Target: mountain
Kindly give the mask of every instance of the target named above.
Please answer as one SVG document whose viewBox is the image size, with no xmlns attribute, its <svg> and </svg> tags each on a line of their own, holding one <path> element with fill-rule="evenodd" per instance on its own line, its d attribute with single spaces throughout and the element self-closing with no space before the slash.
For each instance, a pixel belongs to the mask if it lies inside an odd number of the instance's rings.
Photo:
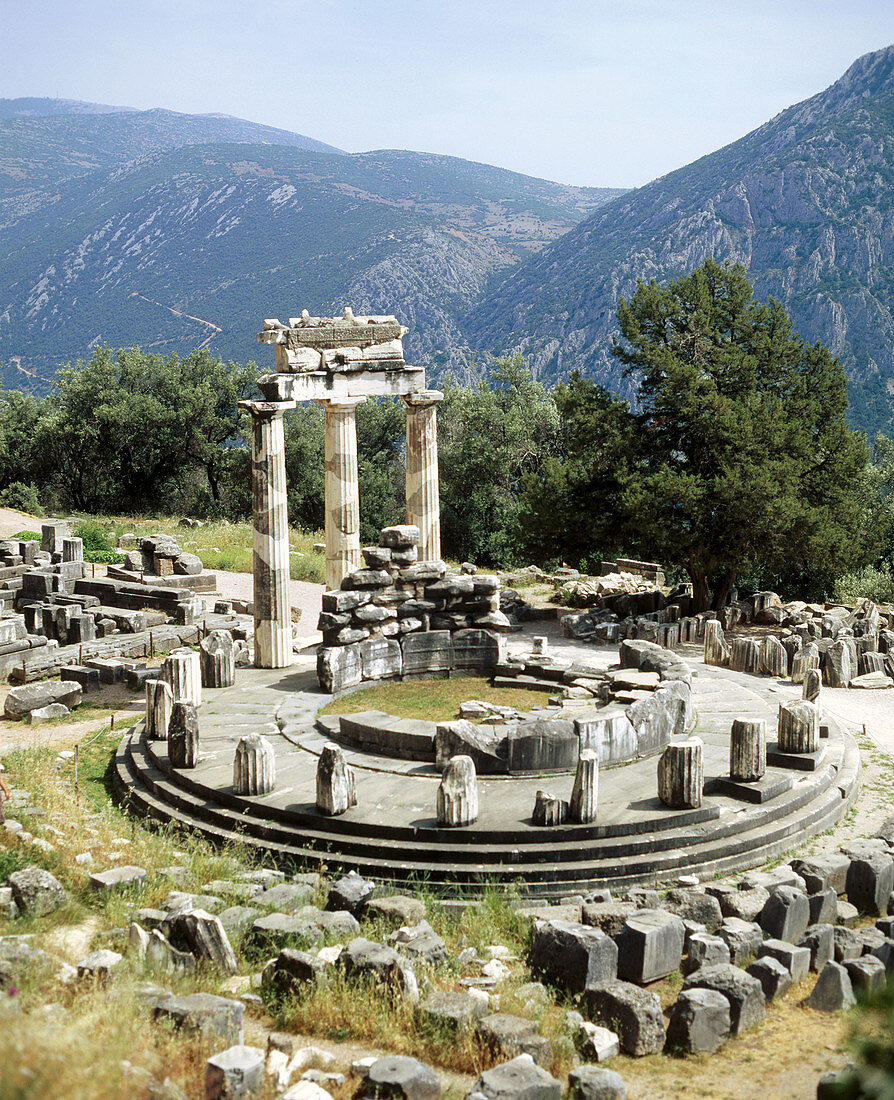
<svg viewBox="0 0 894 1100">
<path fill-rule="evenodd" d="M 797 330 L 810 342 L 821 340 L 839 357 L 849 376 L 853 423 L 862 428 L 893 430 L 890 395 L 894 390 L 894 46 L 860 57 L 832 87 L 789 109 L 735 143 L 615 200 L 495 283 L 464 323 L 470 340 L 479 347 L 521 349 L 535 374 L 551 381 L 577 369 L 624 393 L 632 390 L 609 353 L 618 297 L 632 294 L 638 278 L 665 281 L 685 273 L 709 257 L 743 263 L 760 297 L 776 296 L 793 316 Z"/>
<path fill-rule="evenodd" d="M 22 98 L 0 100 L 0 225 L 6 224 L 56 198 L 58 189 L 66 180 L 110 169 L 138 159 L 190 145 L 239 142 L 284 146 L 305 150 L 337 154 L 343 151 L 306 136 L 223 115 L 191 115 L 160 109 L 143 111 L 68 100 Z"/>
<path fill-rule="evenodd" d="M 0 350 L 5 385 L 45 390 L 60 362 L 88 355 L 95 344 L 130 345 L 183 354 L 200 344 L 225 357 L 270 364 L 254 340 L 263 317 L 295 315 L 302 308 L 328 313 L 350 304 L 357 311 L 396 312 L 412 331 L 406 349 L 421 362 L 464 370 L 466 340 L 458 322 L 481 297 L 492 274 L 540 250 L 619 192 L 609 189 L 571 187 L 445 156 L 399 151 L 350 154 L 302 149 L 295 140 L 276 142 L 278 132 L 256 126 L 270 141 L 180 143 L 178 147 L 132 155 L 154 141 L 185 138 L 212 125 L 253 127 L 238 120 L 179 116 L 169 112 L 16 118 L 0 125 L 0 172 L 17 162 L 35 200 L 16 210 L 10 196 L 5 224 L 0 225 Z M 40 125 L 50 125 L 56 144 L 41 139 Z"/>
</svg>

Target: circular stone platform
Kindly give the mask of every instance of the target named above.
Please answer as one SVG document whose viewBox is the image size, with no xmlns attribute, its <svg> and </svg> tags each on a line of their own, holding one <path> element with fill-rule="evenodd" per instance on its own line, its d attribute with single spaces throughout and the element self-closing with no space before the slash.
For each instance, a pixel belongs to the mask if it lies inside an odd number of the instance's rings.
<svg viewBox="0 0 894 1100">
<path fill-rule="evenodd" d="M 204 691 L 200 713 L 200 763 L 194 770 L 172 768 L 165 742 L 147 741 L 142 720 L 127 732 L 116 754 L 114 777 L 119 798 L 133 812 L 196 829 L 215 842 L 238 841 L 264 850 L 280 861 L 324 863 L 332 870 L 354 869 L 381 882 L 415 880 L 441 892 L 471 894 L 496 881 L 517 881 L 526 894 L 559 898 L 605 886 L 616 888 L 697 874 L 703 878 L 761 864 L 830 826 L 846 812 L 858 789 L 859 757 L 854 740 L 830 720 L 821 755 L 809 762 L 813 770 L 771 766 L 764 782 L 744 790 L 720 789 L 729 765 L 729 729 L 735 717 L 766 718 L 771 741 L 777 715 L 771 702 L 717 670 L 699 667 L 693 680 L 693 701 L 699 717 L 693 733 L 705 742 L 706 796 L 699 810 L 671 811 L 658 801 L 655 757 L 600 772 L 597 824 L 535 827 L 530 817 L 538 788 L 568 799 L 574 777 L 479 778 L 480 818 L 471 828 L 439 829 L 434 815 L 440 773 L 433 764 L 399 760 L 345 747 L 346 757 L 355 770 L 359 804 L 343 815 L 329 818 L 315 809 L 315 769 L 324 737 L 314 726 L 315 713 L 330 699 L 317 686 L 313 657 L 301 655 L 290 670 L 240 670 L 236 687 Z M 258 731 L 270 739 L 276 754 L 277 784 L 274 793 L 259 798 L 233 794 L 233 758 L 240 737 Z"/>
</svg>

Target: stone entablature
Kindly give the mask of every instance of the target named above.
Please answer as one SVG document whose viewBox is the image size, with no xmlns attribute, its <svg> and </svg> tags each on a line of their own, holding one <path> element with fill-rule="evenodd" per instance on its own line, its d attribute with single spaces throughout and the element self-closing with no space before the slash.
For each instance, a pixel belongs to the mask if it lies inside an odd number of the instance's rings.
<svg viewBox="0 0 894 1100">
<path fill-rule="evenodd" d="M 417 561 L 418 528 L 410 524 L 382 529 L 379 546 L 362 549 L 367 568 L 353 571 L 342 579 L 340 590 L 324 593 L 318 627 L 323 633 L 323 645 L 318 649 L 317 672 L 322 689 L 335 693 L 366 681 L 448 675 L 453 671 L 492 672 L 505 657 L 505 634 L 512 626 L 499 607 L 500 580 L 495 575 L 451 575 L 443 561 Z"/>
</svg>

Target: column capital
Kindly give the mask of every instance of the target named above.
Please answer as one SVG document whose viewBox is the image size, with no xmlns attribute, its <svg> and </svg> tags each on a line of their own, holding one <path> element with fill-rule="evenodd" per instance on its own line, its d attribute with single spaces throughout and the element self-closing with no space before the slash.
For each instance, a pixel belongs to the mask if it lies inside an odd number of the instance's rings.
<svg viewBox="0 0 894 1100">
<path fill-rule="evenodd" d="M 434 405 L 441 402 L 444 397 L 443 391 L 433 390 L 424 390 L 412 394 L 402 395 L 402 399 L 407 406 L 416 407 L 422 407 Z"/>
<path fill-rule="evenodd" d="M 326 408 L 352 410 L 367 400 L 367 396 L 332 396 L 334 397 L 318 398 L 314 399 Z"/>
<path fill-rule="evenodd" d="M 272 402 L 259 400 L 243 400 L 238 402 L 239 408 L 244 408 L 251 412 L 253 417 L 271 418 L 282 416 L 285 412 L 296 408 L 298 403 L 294 400 Z"/>
</svg>

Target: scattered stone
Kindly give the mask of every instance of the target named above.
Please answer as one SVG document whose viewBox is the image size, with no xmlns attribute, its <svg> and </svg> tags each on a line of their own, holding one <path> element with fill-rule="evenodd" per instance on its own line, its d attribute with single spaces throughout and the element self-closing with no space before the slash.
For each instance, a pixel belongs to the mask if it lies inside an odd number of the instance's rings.
<svg viewBox="0 0 894 1100">
<path fill-rule="evenodd" d="M 735 918 L 748 923 L 755 923 L 759 918 L 769 898 L 769 891 L 762 886 L 754 886 L 729 892 L 722 895 L 718 898 L 723 917 L 727 919 Z"/>
<path fill-rule="evenodd" d="M 729 945 L 719 936 L 715 936 L 705 932 L 697 932 L 690 936 L 688 942 L 688 954 L 683 969 L 685 975 L 693 972 L 702 966 L 711 966 L 729 963 L 731 958 Z"/>
<path fill-rule="evenodd" d="M 264 1052 L 258 1048 L 241 1045 L 235 1045 L 207 1060 L 205 1076 L 205 1100 L 235 1100 L 263 1092 L 265 1082 L 265 1063 Z"/>
<path fill-rule="evenodd" d="M 36 866 L 29 866 L 8 876 L 7 883 L 12 891 L 12 900 L 21 912 L 26 915 L 39 916 L 55 911 L 67 902 L 67 894 L 61 883 L 48 871 Z"/>
<path fill-rule="evenodd" d="M 807 948 L 810 952 L 810 970 L 817 972 L 821 971 L 826 962 L 833 958 L 835 953 L 835 938 L 833 925 L 827 924 L 817 924 L 808 928 L 804 936 L 799 942 L 799 946 Z"/>
<path fill-rule="evenodd" d="M 365 880 L 353 870 L 330 886 L 326 908 L 331 911 L 346 911 L 355 917 L 361 915 L 365 910 L 375 887 L 374 882 Z"/>
<path fill-rule="evenodd" d="M 562 1086 L 559 1082 L 534 1062 L 530 1055 L 523 1054 L 511 1060 L 493 1067 L 480 1075 L 467 1095 L 467 1100 L 483 1096 L 487 1100 L 561 1100 Z"/>
<path fill-rule="evenodd" d="M 666 1039 L 666 1049 L 671 1052 L 684 1054 L 709 1053 L 716 1051 L 729 1036 L 731 1027 L 730 1003 L 726 996 L 714 989 L 699 989 L 682 990 L 671 1010 Z"/>
<path fill-rule="evenodd" d="M 177 911 L 168 923 L 170 942 L 178 949 L 188 951 L 198 959 L 208 960 L 216 969 L 225 974 L 236 974 L 238 970 L 238 962 L 226 932 L 219 918 L 201 909 L 193 909 L 184 911 Z"/>
<path fill-rule="evenodd" d="M 585 1059 L 601 1063 L 619 1055 L 620 1051 L 619 1037 L 616 1033 L 607 1028 L 586 1021 L 581 1018 L 576 1024 L 576 1044 L 581 1056 Z"/>
<path fill-rule="evenodd" d="M 501 1013 L 481 1017 L 478 1022 L 476 1030 L 479 1039 L 497 1055 L 509 1058 L 521 1054 L 529 1054 L 537 1065 L 552 1063 L 552 1048 L 550 1042 L 539 1033 L 536 1023 L 528 1019 Z"/>
<path fill-rule="evenodd" d="M 534 926 L 530 959 L 532 977 L 574 993 L 581 993 L 596 984 L 616 979 L 618 966 L 618 948 L 613 939 L 598 929 L 574 922 L 555 920 L 536 920 Z"/>
<path fill-rule="evenodd" d="M 851 860 L 846 879 L 847 900 L 861 912 L 875 916 L 887 913 L 888 900 L 894 888 L 894 858 L 888 854 L 880 851 L 876 853 L 868 852 Z"/>
<path fill-rule="evenodd" d="M 760 924 L 770 939 L 783 940 L 793 944 L 801 939 L 810 923 L 810 907 L 806 895 L 794 887 L 782 885 L 771 893 L 761 913 Z M 894 876 L 894 861 L 892 861 L 892 876 Z"/>
<path fill-rule="evenodd" d="M 772 1001 L 787 992 L 793 984 L 792 976 L 785 966 L 776 958 L 771 956 L 761 956 L 746 967 L 746 972 L 760 982 L 766 1002 Z"/>
<path fill-rule="evenodd" d="M 384 1100 L 439 1100 L 441 1089 L 440 1081 L 434 1071 L 428 1066 L 411 1057 L 397 1056 L 390 1056 L 376 1060 L 369 1068 L 363 1080 L 361 1095 L 365 1098 L 380 1098 Z"/>
<path fill-rule="evenodd" d="M 717 933 L 726 942 L 730 950 L 731 964 L 738 967 L 756 955 L 763 940 L 762 930 L 759 925 L 734 917 L 726 918 Z"/>
<path fill-rule="evenodd" d="M 487 1012 L 486 1003 L 479 997 L 466 993 L 432 990 L 417 1008 L 421 1015 L 461 1030 L 470 1027 Z"/>
<path fill-rule="evenodd" d="M 157 1018 L 169 1020 L 178 1029 L 200 1033 L 209 1038 L 219 1038 L 232 1043 L 238 1042 L 241 1036 L 244 1007 L 241 1001 L 231 1000 L 206 993 L 195 993 L 189 995 L 169 997 L 154 1006 L 153 1015 Z"/>
<path fill-rule="evenodd" d="M 658 980 L 679 968 L 684 947 L 684 927 L 680 917 L 660 909 L 643 909 L 626 920 L 624 929 L 617 940 L 618 950 L 618 976 L 622 980 L 645 984 Z"/>
<path fill-rule="evenodd" d="M 146 884 L 148 873 L 145 869 L 137 866 L 122 866 L 90 874 L 90 885 L 92 890 L 108 892 L 131 889 L 139 890 Z"/>
<path fill-rule="evenodd" d="M 371 900 L 367 907 L 367 914 L 371 917 L 383 919 L 390 925 L 395 926 L 416 924 L 425 918 L 425 904 L 419 898 L 402 895 L 391 895 L 386 897 Z"/>
<path fill-rule="evenodd" d="M 569 1074 L 569 1100 L 626 1100 L 626 1089 L 622 1077 L 616 1072 L 596 1066 L 584 1065 L 572 1069 Z"/>
<path fill-rule="evenodd" d="M 32 712 L 56 703 L 62 704 L 71 709 L 80 705 L 82 698 L 82 687 L 74 681 L 41 681 L 10 688 L 4 706 L 4 716 L 9 719 L 16 720 L 22 719 Z"/>
<path fill-rule="evenodd" d="M 79 980 L 88 980 L 100 985 L 106 985 L 110 980 L 116 967 L 123 961 L 123 957 L 120 953 L 109 950 L 99 950 L 89 954 L 77 963 L 77 976 Z"/>
<path fill-rule="evenodd" d="M 887 977 L 886 965 L 881 958 L 871 954 L 867 954 L 856 960 L 850 960 L 843 964 L 849 975 L 855 996 L 864 998 L 885 989 Z"/>
<path fill-rule="evenodd" d="M 683 989 L 701 988 L 712 989 L 724 995 L 730 1003 L 731 1034 L 737 1035 L 762 1022 L 765 1016 L 764 997 L 760 982 L 745 971 L 733 965 L 721 965 L 702 968 L 684 980 Z"/>
<path fill-rule="evenodd" d="M 820 973 L 815 986 L 807 1001 L 808 1006 L 818 1011 L 831 1012 L 843 1011 L 856 1003 L 851 980 L 845 967 L 834 961 L 828 961 Z"/>
<path fill-rule="evenodd" d="M 663 1049 L 665 1038 L 664 1020 L 658 995 L 623 981 L 613 980 L 586 990 L 584 996 L 588 1015 L 617 1032 L 622 1050 L 628 1054 L 637 1057 L 659 1052 Z"/>
</svg>

